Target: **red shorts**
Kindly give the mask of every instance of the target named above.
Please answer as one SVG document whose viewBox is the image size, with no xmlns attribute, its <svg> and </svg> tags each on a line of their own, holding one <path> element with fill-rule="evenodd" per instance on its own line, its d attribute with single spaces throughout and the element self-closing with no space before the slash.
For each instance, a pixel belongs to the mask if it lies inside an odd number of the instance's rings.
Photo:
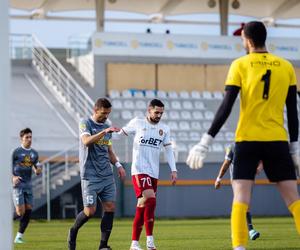
<svg viewBox="0 0 300 250">
<path fill-rule="evenodd" d="M 157 184 L 158 180 L 146 174 L 140 174 L 136 175 L 133 175 L 132 178 L 133 185 L 136 195 L 137 199 L 138 198 L 142 197 L 142 193 L 144 190 L 151 189 L 156 193 L 157 189 Z"/>
</svg>

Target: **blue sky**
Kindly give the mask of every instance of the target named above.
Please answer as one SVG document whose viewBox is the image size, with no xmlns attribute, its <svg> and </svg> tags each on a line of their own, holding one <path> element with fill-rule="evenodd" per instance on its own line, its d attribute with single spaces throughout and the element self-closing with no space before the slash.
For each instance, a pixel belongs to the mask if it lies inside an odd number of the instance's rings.
<svg viewBox="0 0 300 250">
<path fill-rule="evenodd" d="M 11 33 L 26 34 L 34 34 L 48 47 L 67 47 L 69 43 L 69 38 L 78 36 L 89 37 L 96 29 L 95 22 L 79 21 L 64 21 L 30 20 L 10 19 L 10 29 Z M 220 34 L 220 29 L 218 25 L 184 25 L 156 24 L 140 23 L 136 24 L 128 23 L 118 23 L 106 22 L 105 31 L 110 32 L 138 32 L 143 33 L 150 27 L 153 33 L 164 33 L 168 28 L 172 34 L 218 35 Z M 269 28 L 268 30 L 269 36 L 278 37 L 300 37 L 300 28 Z M 210 14 L 199 14 L 197 15 L 182 16 L 172 17 L 176 19 L 204 21 L 218 21 L 219 19 L 218 15 Z M 137 14 L 114 12 L 106 12 L 105 15 L 109 18 L 121 17 L 138 18 L 146 18 L 146 16 Z M 96 15 L 91 11 L 82 11 L 80 12 L 75 12 L 61 13 L 60 15 L 73 17 L 71 16 L 93 17 Z M 234 16 L 230 15 L 229 22 L 246 22 L 254 19 L 249 17 Z M 298 24 L 300 26 L 300 19 L 295 19 L 293 20 L 281 20 L 280 23 L 287 23 Z M 231 33 L 240 26 L 229 26 L 229 35 Z M 11 10 L 11 14 L 22 14 L 27 13 L 22 11 Z"/>
</svg>

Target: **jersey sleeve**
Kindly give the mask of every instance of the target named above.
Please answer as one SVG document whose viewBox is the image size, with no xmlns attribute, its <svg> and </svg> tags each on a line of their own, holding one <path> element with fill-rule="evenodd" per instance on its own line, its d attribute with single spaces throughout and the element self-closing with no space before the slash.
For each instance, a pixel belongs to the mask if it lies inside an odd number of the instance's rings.
<svg viewBox="0 0 300 250">
<path fill-rule="evenodd" d="M 137 118 L 135 118 L 131 120 L 130 119 L 129 123 L 122 128 L 123 133 L 127 135 L 131 135 L 135 134 L 138 124 L 137 123 Z"/>
<path fill-rule="evenodd" d="M 15 163 L 17 159 L 17 154 L 15 149 L 12 154 L 12 160 L 11 164 L 12 168 L 12 174 L 15 175 L 14 173 L 14 169 Z"/>
<path fill-rule="evenodd" d="M 225 83 L 225 86 L 236 86 L 241 87 L 241 77 L 239 69 L 239 61 L 235 60 L 236 61 L 233 61 L 229 69 Z"/>
<path fill-rule="evenodd" d="M 171 141 L 170 130 L 167 126 L 165 133 L 165 136 L 163 140 L 163 145 L 166 146 L 171 145 Z"/>
<path fill-rule="evenodd" d="M 291 63 L 290 65 L 290 80 L 291 78 L 290 82 L 290 86 L 298 85 L 297 84 L 296 74 L 293 66 L 292 65 Z"/>
<path fill-rule="evenodd" d="M 88 135 L 92 135 L 91 134 L 87 121 L 88 120 L 84 120 L 84 119 L 80 121 L 79 124 L 79 131 L 80 137 L 86 134 Z"/>
</svg>

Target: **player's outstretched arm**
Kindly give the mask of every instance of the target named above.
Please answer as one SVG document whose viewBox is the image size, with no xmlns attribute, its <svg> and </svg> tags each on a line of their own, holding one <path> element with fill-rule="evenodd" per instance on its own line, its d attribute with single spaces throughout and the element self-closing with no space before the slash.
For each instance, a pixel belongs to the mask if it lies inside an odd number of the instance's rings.
<svg viewBox="0 0 300 250">
<path fill-rule="evenodd" d="M 171 170 L 171 175 L 172 185 L 175 185 L 177 180 L 177 170 L 176 166 L 175 157 L 173 152 L 172 145 L 170 144 L 164 145 L 165 147 L 165 155 L 169 166 Z"/>
<path fill-rule="evenodd" d="M 214 138 L 217 134 L 229 116 L 231 112 L 234 103 L 239 92 L 240 88 L 236 86 L 226 86 L 226 90 L 224 98 L 215 116 L 211 126 L 207 133 L 203 135 L 199 143 L 194 146 L 190 151 L 186 162 L 188 166 L 192 169 L 198 169 L 203 167 L 203 162 L 207 155 L 208 149 Z"/>
<path fill-rule="evenodd" d="M 119 128 L 115 127 L 110 127 L 103 130 L 96 134 L 92 135 L 87 134 L 83 134 L 81 137 L 82 142 L 85 146 L 89 146 L 96 142 L 100 139 L 104 137 L 107 133 L 119 132 L 120 130 Z"/>
<path fill-rule="evenodd" d="M 117 157 L 113 150 L 113 148 L 110 144 L 108 147 L 108 149 L 109 157 L 110 161 L 113 165 L 117 167 L 118 175 L 119 177 L 122 181 L 125 180 L 126 176 L 126 172 L 121 163 L 119 162 Z"/>
</svg>

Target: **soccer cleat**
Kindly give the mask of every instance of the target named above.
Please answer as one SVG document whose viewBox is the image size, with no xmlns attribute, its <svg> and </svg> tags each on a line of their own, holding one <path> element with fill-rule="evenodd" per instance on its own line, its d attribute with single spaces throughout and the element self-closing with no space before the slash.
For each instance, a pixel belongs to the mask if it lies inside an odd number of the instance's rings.
<svg viewBox="0 0 300 250">
<path fill-rule="evenodd" d="M 99 248 L 99 250 L 111 250 L 113 249 L 109 246 L 107 246 L 103 248 Z"/>
<path fill-rule="evenodd" d="M 77 232 L 76 232 L 71 228 L 70 227 L 67 240 L 68 244 L 68 249 L 71 250 L 76 250 L 76 244 Z"/>
<path fill-rule="evenodd" d="M 249 237 L 251 240 L 255 240 L 260 237 L 260 233 L 258 232 L 254 229 L 253 229 L 249 231 Z"/>
<path fill-rule="evenodd" d="M 140 246 L 138 242 L 134 244 L 132 242 L 130 249 L 128 250 L 143 250 Z"/>
<path fill-rule="evenodd" d="M 152 240 L 147 240 L 147 250 L 156 250 L 156 248 L 154 244 L 154 241 Z"/>
<path fill-rule="evenodd" d="M 24 240 L 20 237 L 16 237 L 14 241 L 14 243 L 19 244 L 25 243 Z"/>
</svg>

